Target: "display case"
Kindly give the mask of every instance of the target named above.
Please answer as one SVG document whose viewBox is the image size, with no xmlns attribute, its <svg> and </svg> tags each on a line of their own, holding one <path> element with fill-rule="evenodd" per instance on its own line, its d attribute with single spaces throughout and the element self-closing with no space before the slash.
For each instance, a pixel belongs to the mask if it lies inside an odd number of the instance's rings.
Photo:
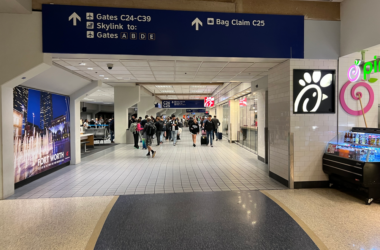
<svg viewBox="0 0 380 250">
<path fill-rule="evenodd" d="M 350 131 L 340 133 L 335 138 L 328 143 L 323 158 L 323 171 L 327 174 L 329 174 L 330 186 L 337 184 L 341 184 L 364 192 L 367 198 L 366 202 L 368 205 L 372 203 L 374 199 L 380 199 L 380 129 L 374 128 L 354 128 Z"/>
</svg>

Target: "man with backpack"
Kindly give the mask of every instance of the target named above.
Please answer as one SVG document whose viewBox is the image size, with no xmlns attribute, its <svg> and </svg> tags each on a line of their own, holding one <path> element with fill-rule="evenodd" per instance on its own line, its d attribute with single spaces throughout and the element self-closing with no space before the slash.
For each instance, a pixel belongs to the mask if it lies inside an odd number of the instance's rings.
<svg viewBox="0 0 380 250">
<path fill-rule="evenodd" d="M 139 136 L 139 132 L 137 128 L 137 122 L 134 118 L 131 122 L 132 122 L 130 126 L 129 131 L 133 133 L 134 141 L 134 147 L 137 149 L 139 149 L 138 142 Z"/>
<path fill-rule="evenodd" d="M 143 134 L 146 140 L 146 144 L 148 149 L 148 152 L 146 156 L 150 156 L 150 153 L 152 153 L 152 158 L 154 158 L 156 153 L 156 151 L 153 151 L 152 147 L 152 143 L 154 135 L 155 135 L 157 130 L 155 126 L 150 117 L 147 117 L 146 120 L 147 121 L 145 125 L 143 130 Z"/>
<path fill-rule="evenodd" d="M 205 119 L 206 121 L 204 123 L 204 129 L 206 130 L 208 142 L 210 143 L 211 147 L 213 147 L 213 132 L 215 128 L 214 129 L 214 124 L 211 120 L 212 115 L 209 115 L 207 119 Z"/>
</svg>

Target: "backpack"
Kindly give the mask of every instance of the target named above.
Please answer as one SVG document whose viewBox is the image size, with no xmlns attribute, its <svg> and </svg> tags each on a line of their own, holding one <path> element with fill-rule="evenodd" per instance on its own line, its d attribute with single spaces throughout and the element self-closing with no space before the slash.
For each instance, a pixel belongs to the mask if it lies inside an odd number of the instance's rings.
<svg viewBox="0 0 380 250">
<path fill-rule="evenodd" d="M 132 132 L 132 133 L 137 131 L 137 123 L 135 122 L 131 124 L 129 131 Z"/>
<path fill-rule="evenodd" d="M 148 126 L 147 128 L 147 132 L 146 132 L 148 136 L 154 136 L 156 132 L 156 126 L 154 124 L 150 123 L 146 125 Z"/>
</svg>

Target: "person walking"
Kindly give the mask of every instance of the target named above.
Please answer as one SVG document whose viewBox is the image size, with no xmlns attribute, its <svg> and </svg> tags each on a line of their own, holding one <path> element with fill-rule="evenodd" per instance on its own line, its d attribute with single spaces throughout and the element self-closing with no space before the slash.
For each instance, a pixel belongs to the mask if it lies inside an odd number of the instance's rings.
<svg viewBox="0 0 380 250">
<path fill-rule="evenodd" d="M 171 126 L 171 122 L 169 118 L 170 117 L 167 117 L 166 128 L 166 141 L 170 140 L 171 141 L 171 128 L 170 124 Z"/>
<path fill-rule="evenodd" d="M 143 129 L 143 137 L 145 137 L 147 146 L 148 152 L 146 156 L 150 156 L 152 152 L 152 158 L 154 158 L 156 154 L 156 151 L 153 151 L 152 146 L 152 141 L 157 129 L 156 128 L 150 117 L 147 117 L 147 121 Z"/>
<path fill-rule="evenodd" d="M 166 138 L 166 120 L 161 117 L 160 116 L 160 120 L 162 124 L 162 128 L 160 138 L 161 145 L 162 144 L 164 143 L 164 138 Z"/>
<path fill-rule="evenodd" d="M 114 120 L 112 117 L 109 123 L 110 135 L 110 139 L 111 143 L 114 143 Z"/>
<path fill-rule="evenodd" d="M 136 120 L 133 120 L 133 121 L 129 129 L 129 131 L 133 134 L 134 140 L 134 147 L 137 149 L 139 149 L 138 142 L 139 137 L 138 124 Z"/>
<path fill-rule="evenodd" d="M 210 114 L 208 118 L 205 122 L 204 125 L 204 129 L 206 130 L 208 142 L 210 143 L 211 147 L 213 147 L 213 135 L 214 125 L 211 120 L 211 119 L 212 116 Z"/>
<path fill-rule="evenodd" d="M 86 118 L 83 124 L 83 128 L 85 129 L 88 129 L 88 121 Z"/>
<path fill-rule="evenodd" d="M 176 146 L 178 130 L 179 126 L 174 114 L 172 116 L 172 120 L 170 121 L 169 126 L 171 130 L 171 135 L 173 142 L 173 146 Z"/>
<path fill-rule="evenodd" d="M 190 126 L 189 124 L 189 130 L 192 134 L 193 144 L 194 147 L 196 147 L 196 138 L 198 133 L 199 135 L 200 129 L 198 122 L 197 121 L 195 117 L 193 123 L 192 122 Z"/>
<path fill-rule="evenodd" d="M 218 140 L 218 130 L 217 132 L 219 125 L 220 127 L 220 123 L 216 116 L 213 116 L 215 117 L 211 120 L 214 125 L 214 139 L 215 137 L 217 142 Z"/>
<path fill-rule="evenodd" d="M 156 134 L 157 142 L 157 146 L 159 146 L 161 142 L 161 137 L 162 129 L 163 125 L 159 117 L 157 117 L 156 120 L 155 124 L 156 128 Z"/>
<path fill-rule="evenodd" d="M 147 149 L 145 143 L 145 139 L 143 139 L 143 135 L 142 130 L 143 132 L 143 127 L 141 125 L 141 119 L 138 119 L 137 124 L 137 131 L 139 132 L 139 136 L 141 139 L 142 145 L 142 149 Z"/>
</svg>

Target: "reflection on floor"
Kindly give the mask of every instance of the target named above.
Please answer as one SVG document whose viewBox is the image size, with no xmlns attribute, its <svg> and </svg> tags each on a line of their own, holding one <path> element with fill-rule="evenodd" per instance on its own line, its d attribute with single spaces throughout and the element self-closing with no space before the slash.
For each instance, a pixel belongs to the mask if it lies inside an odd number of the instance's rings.
<svg viewBox="0 0 380 250">
<path fill-rule="evenodd" d="M 324 243 L 328 249 L 340 250 L 357 249 L 380 249 L 380 204 L 373 203 L 369 206 L 365 205 L 363 201 L 352 196 L 334 189 L 303 189 L 301 190 L 269 190 L 265 192 L 275 199 L 282 203 L 288 208 L 310 228 Z"/>
<path fill-rule="evenodd" d="M 224 140 L 214 142 L 214 147 L 201 146 L 193 147 L 189 132 L 185 131 L 181 136 L 181 140 L 175 146 L 169 141 L 160 146 L 153 146 L 157 153 L 155 158 L 146 157 L 147 150 L 134 149 L 132 145 L 118 145 L 89 156 L 83 159 L 81 164 L 69 166 L 55 172 L 17 189 L 14 195 L 9 199 L 22 198 L 44 198 L 100 196 L 135 194 L 173 193 L 218 191 L 245 190 L 287 189 L 285 187 L 268 176 L 267 165 L 257 160 L 256 155 L 234 144 L 230 144 Z"/>
<path fill-rule="evenodd" d="M 305 249 L 312 250 L 318 248 L 310 238 L 292 218 L 274 202 L 258 191 L 235 191 L 231 192 L 217 192 L 174 194 L 120 196 L 116 202 L 107 219 L 101 232 L 95 248 L 100 250 L 107 249 L 187 249 L 191 250 L 196 249 Z"/>
<path fill-rule="evenodd" d="M 93 147 L 88 147 L 86 148 L 87 152 L 84 151 L 84 146 L 81 150 L 81 157 L 82 159 L 91 155 L 95 154 L 99 152 L 115 146 L 119 144 L 113 143 L 115 144 L 107 143 L 104 144 L 102 143 L 99 144 L 95 144 L 95 146 Z"/>
<path fill-rule="evenodd" d="M 380 249 L 380 205 L 375 203 L 370 206 L 364 205 L 362 201 L 351 196 L 333 189 L 305 189 L 303 190 L 264 190 L 263 194 L 258 191 L 202 192 L 171 194 L 138 195 L 98 197 L 80 197 L 60 199 L 24 199 L 0 201 L 0 249 L 40 249 L 44 250 L 59 249 L 140 249 L 305 249 L 375 249 Z M 276 203 L 285 209 L 281 209 Z"/>
</svg>

